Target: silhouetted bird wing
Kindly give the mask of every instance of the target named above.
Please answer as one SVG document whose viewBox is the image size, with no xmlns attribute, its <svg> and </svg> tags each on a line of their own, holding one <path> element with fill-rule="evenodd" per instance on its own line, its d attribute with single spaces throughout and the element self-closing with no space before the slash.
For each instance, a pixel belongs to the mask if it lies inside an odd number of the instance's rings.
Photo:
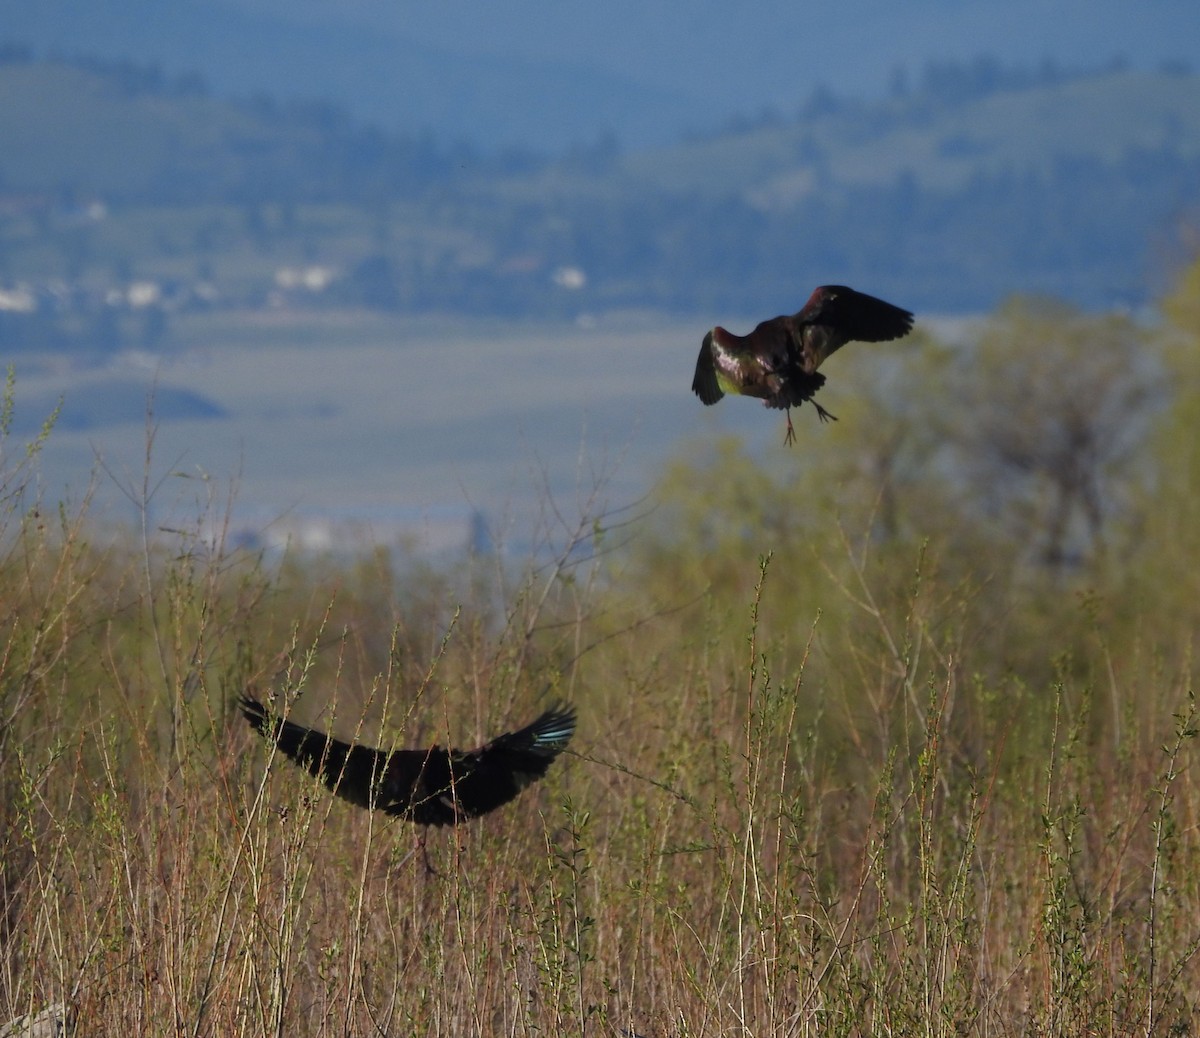
<svg viewBox="0 0 1200 1038">
<path fill-rule="evenodd" d="M 383 802 L 377 798 L 379 784 L 386 771 L 387 754 L 379 750 L 343 742 L 323 733 L 271 715 L 259 701 L 244 694 L 238 702 L 242 712 L 253 727 L 277 745 L 282 752 L 344 799 L 363 807 L 384 807 Z"/>
<path fill-rule="evenodd" d="M 276 744 L 280 750 L 341 797 L 357 805 L 400 816 L 423 825 L 448 825 L 487 813 L 515 798 L 521 790 L 544 775 L 555 757 L 567 746 L 576 728 L 575 710 L 570 706 L 550 708 L 524 729 L 502 735 L 471 752 L 434 746 L 428 749 L 387 751 L 343 742 L 323 733 L 268 714 L 261 702 L 245 694 L 238 704 L 252 726 Z"/>
<path fill-rule="evenodd" d="M 696 364 L 692 390 L 705 405 L 713 405 L 723 397 L 724 393 L 718 381 L 713 350 L 713 335 L 711 330 L 705 334 Z"/>
<path fill-rule="evenodd" d="M 803 308 L 790 318 L 777 318 L 788 323 L 798 365 L 805 372 L 814 373 L 824 360 L 846 343 L 851 341 L 878 342 L 900 338 L 912 330 L 913 313 L 877 298 L 844 286 L 827 285 L 816 288 Z"/>
<path fill-rule="evenodd" d="M 517 731 L 501 735 L 474 751 L 451 750 L 440 759 L 447 771 L 430 783 L 427 773 L 425 786 L 444 794 L 452 785 L 459 812 L 468 817 L 475 817 L 489 812 L 512 800 L 525 788 L 545 775 L 551 763 L 568 744 L 575 730 L 576 721 L 574 708 L 568 707 L 549 709 L 529 725 Z M 435 810 L 440 806 L 447 806 L 445 797 L 432 793 L 426 801 Z M 447 817 L 431 818 L 431 824 L 447 824 L 458 819 Z"/>
</svg>

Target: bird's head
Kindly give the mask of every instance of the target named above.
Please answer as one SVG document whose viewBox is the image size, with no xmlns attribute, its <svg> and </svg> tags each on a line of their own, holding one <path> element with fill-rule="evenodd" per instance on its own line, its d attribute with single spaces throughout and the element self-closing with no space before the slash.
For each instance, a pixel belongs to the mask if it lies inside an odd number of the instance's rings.
<svg viewBox="0 0 1200 1038">
<path fill-rule="evenodd" d="M 816 288 L 810 298 L 810 302 L 832 301 L 843 295 L 849 295 L 853 293 L 853 290 L 846 286 L 840 285 L 824 285 Z"/>
</svg>

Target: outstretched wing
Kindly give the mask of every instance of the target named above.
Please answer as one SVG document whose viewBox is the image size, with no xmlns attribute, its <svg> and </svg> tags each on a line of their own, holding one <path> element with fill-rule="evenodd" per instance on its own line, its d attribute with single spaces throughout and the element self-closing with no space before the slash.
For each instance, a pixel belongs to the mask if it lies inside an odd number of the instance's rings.
<svg viewBox="0 0 1200 1038">
<path fill-rule="evenodd" d="M 705 405 L 713 405 L 725 395 L 718 382 L 712 344 L 713 337 L 711 330 L 704 337 L 696 365 L 695 373 L 691 389 Z"/>
<path fill-rule="evenodd" d="M 379 787 L 387 767 L 387 755 L 378 749 L 345 743 L 326 734 L 269 714 L 262 703 L 247 694 L 239 699 L 240 710 L 253 727 L 268 738 L 288 757 L 324 783 L 335 794 L 359 806 L 370 808 L 383 805 L 378 802 Z"/>
<path fill-rule="evenodd" d="M 446 825 L 489 812 L 514 798 L 523 788 L 544 775 L 553 759 L 565 748 L 575 731 L 575 713 L 572 707 L 552 708 L 526 727 L 500 736 L 475 751 L 444 750 L 436 745 L 426 750 L 404 749 L 387 752 L 374 748 L 343 742 L 323 733 L 271 715 L 257 699 L 243 694 L 238 704 L 251 725 L 276 744 L 280 750 L 342 798 L 361 807 L 376 809 L 426 825 Z"/>
<path fill-rule="evenodd" d="M 453 779 L 453 799 L 460 814 L 467 817 L 475 817 L 491 811 L 514 799 L 523 789 L 544 776 L 552 762 L 568 745 L 577 726 L 574 707 L 556 706 L 546 711 L 529 725 L 517 731 L 501 735 L 475 751 L 451 751 L 449 764 Z"/>
<path fill-rule="evenodd" d="M 816 289 L 806 304 L 791 320 L 794 343 L 800 355 L 801 368 L 813 373 L 826 358 L 849 341 L 876 342 L 889 341 L 907 335 L 913 327 L 913 313 L 885 301 L 845 286 L 827 285 Z"/>
<path fill-rule="evenodd" d="M 821 325 L 837 331 L 847 341 L 881 342 L 899 338 L 911 331 L 913 320 L 912 313 L 880 299 L 845 286 L 830 285 L 817 287 L 804 307 L 794 316 L 800 324 Z"/>
</svg>

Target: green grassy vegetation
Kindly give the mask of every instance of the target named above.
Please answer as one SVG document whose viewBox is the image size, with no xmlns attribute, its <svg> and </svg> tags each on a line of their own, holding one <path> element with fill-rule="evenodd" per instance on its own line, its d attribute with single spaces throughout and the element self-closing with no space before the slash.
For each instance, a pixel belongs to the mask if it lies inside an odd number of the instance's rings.
<svg viewBox="0 0 1200 1038">
<path fill-rule="evenodd" d="M 540 549 L 523 569 L 481 558 L 439 571 L 380 551 L 342 562 L 290 557 L 270 565 L 222 546 L 219 497 L 114 541 L 97 539 L 86 512 L 36 498 L 36 450 L 4 440 L 0 577 L 0 1019 L 65 1002 L 83 1033 L 228 1034 L 1056 1035 L 1193 1033 L 1200 1007 L 1200 802 L 1193 689 L 1200 542 L 1193 516 L 1200 473 L 1193 421 L 1200 396 L 1200 264 L 1167 301 L 1162 331 L 1027 301 L 998 312 L 968 356 L 926 339 L 865 399 L 825 400 L 851 434 L 834 449 L 750 455 L 739 442 L 704 443 L 665 473 L 656 511 L 629 524 L 585 501 L 578 513 L 548 510 Z M 245 687 L 273 695 L 299 719 L 377 744 L 466 743 L 507 727 L 553 696 L 579 704 L 580 734 L 543 782 L 484 821 L 428 837 L 436 875 L 426 874 L 412 829 L 346 806 L 265 748 L 231 708 Z M 1127 421 L 1130 438 L 1104 436 Z"/>
</svg>

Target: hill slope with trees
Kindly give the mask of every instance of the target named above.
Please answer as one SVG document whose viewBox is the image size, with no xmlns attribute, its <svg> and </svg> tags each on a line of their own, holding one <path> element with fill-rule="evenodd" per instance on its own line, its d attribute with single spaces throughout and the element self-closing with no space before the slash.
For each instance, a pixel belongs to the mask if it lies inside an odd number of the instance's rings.
<svg viewBox="0 0 1200 1038">
<path fill-rule="evenodd" d="M 860 284 L 922 312 L 980 312 L 1018 291 L 1057 295 L 1087 308 L 1139 305 L 1153 296 L 1178 256 L 1178 229 L 1194 219 L 1200 199 L 1200 111 L 1194 103 L 1199 79 L 1181 67 L 1143 73 L 1116 64 L 1084 74 L 1013 72 L 991 62 L 928 68 L 915 86 L 898 81 L 887 100 L 853 103 L 818 90 L 792 118 L 769 113 L 675 145 L 627 154 L 613 136 L 550 157 L 519 150 L 488 152 L 423 136 L 403 137 L 359 124 L 336 107 L 318 102 L 214 99 L 199 78 L 125 64 L 39 60 L 11 45 L 0 60 L 0 137 L 17 145 L 0 151 L 0 286 L 12 293 L 22 283 L 35 304 L 5 308 L 19 342 L 70 339 L 69 329 L 35 329 L 50 318 L 37 299 L 54 293 L 58 315 L 120 297 L 134 281 L 154 280 L 177 305 L 262 306 L 283 294 L 313 305 L 538 318 L 634 307 L 680 312 L 774 312 L 790 307 L 816 282 Z M 325 271 L 308 279 L 279 272 L 307 268 Z"/>
</svg>

